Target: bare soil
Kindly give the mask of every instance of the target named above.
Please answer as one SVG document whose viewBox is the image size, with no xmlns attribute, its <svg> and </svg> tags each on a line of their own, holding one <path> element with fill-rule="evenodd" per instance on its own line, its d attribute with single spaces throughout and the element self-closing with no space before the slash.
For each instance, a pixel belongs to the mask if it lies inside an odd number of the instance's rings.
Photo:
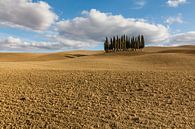
<svg viewBox="0 0 195 129">
<path fill-rule="evenodd" d="M 167 48 L 153 47 L 147 48 L 143 51 L 135 52 L 103 53 L 102 51 L 80 51 L 57 53 L 44 54 L 14 53 L 0 53 L 0 128 L 28 129 L 31 128 L 37 129 L 41 128 L 56 129 L 67 129 L 71 128 L 76 129 L 121 129 L 144 128 L 162 128 L 195 129 L 195 46 L 183 46 L 181 47 Z"/>
</svg>

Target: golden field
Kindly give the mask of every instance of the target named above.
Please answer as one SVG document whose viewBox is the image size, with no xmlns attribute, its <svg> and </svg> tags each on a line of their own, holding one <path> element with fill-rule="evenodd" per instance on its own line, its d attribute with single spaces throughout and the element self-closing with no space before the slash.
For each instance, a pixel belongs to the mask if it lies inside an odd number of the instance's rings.
<svg viewBox="0 0 195 129">
<path fill-rule="evenodd" d="M 52 129 L 120 129 L 143 128 L 167 128 L 190 129 L 195 129 L 195 46 L 184 46 L 180 47 L 147 47 L 143 51 L 135 52 L 105 53 L 102 51 L 77 51 L 45 54 L 17 53 L 0 53 L 0 128 L 33 129 L 45 128 Z"/>
</svg>

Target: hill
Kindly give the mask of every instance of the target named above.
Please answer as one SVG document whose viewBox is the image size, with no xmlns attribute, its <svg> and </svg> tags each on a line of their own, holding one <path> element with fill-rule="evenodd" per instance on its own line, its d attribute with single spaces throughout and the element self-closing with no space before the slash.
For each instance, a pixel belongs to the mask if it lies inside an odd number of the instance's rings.
<svg viewBox="0 0 195 129">
<path fill-rule="evenodd" d="M 195 101 L 195 46 L 182 46 L 180 47 L 148 47 L 142 51 L 132 52 L 105 53 L 102 51 L 75 51 L 55 53 L 41 53 L 37 54 L 29 53 L 0 53 L 0 128 L 87 128 L 112 129 L 117 128 L 121 129 L 126 128 L 195 128 L 195 123 L 194 118 L 195 114 L 194 109 Z"/>
</svg>

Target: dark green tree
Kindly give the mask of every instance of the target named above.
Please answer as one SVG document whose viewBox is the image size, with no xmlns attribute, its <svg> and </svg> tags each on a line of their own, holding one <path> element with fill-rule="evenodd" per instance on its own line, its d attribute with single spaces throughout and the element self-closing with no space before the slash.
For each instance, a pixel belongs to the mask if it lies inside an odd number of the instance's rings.
<svg viewBox="0 0 195 129">
<path fill-rule="evenodd" d="M 141 45 L 141 38 L 140 34 L 137 38 L 137 49 L 140 49 Z"/>
<path fill-rule="evenodd" d="M 141 48 L 142 50 L 145 46 L 145 40 L 143 35 L 141 35 Z"/>
<path fill-rule="evenodd" d="M 121 37 L 119 37 L 119 47 L 118 45 L 119 48 L 119 52 L 121 49 Z"/>
<path fill-rule="evenodd" d="M 129 50 L 131 46 L 130 47 L 131 43 L 130 45 L 130 39 L 127 35 L 126 40 L 126 49 Z"/>
<path fill-rule="evenodd" d="M 104 48 L 105 52 L 108 52 L 109 50 L 109 42 L 107 36 L 106 39 L 104 43 Z"/>
<path fill-rule="evenodd" d="M 132 50 L 135 50 L 135 46 L 136 48 L 135 43 L 135 39 L 136 38 L 132 37 L 131 42 L 131 46 Z"/>
<path fill-rule="evenodd" d="M 113 50 L 116 51 L 116 39 L 114 35 L 113 40 Z"/>
<path fill-rule="evenodd" d="M 113 41 L 111 37 L 110 42 L 109 50 L 112 51 L 113 51 Z"/>
<path fill-rule="evenodd" d="M 116 51 L 119 51 L 119 37 L 117 35 L 117 41 L 116 39 L 117 43 L 115 44 L 117 44 L 116 47 Z"/>
<path fill-rule="evenodd" d="M 126 35 L 124 35 L 123 40 L 124 38 L 123 43 L 123 51 L 127 50 L 126 49 L 126 43 L 127 39 L 126 41 Z"/>
</svg>

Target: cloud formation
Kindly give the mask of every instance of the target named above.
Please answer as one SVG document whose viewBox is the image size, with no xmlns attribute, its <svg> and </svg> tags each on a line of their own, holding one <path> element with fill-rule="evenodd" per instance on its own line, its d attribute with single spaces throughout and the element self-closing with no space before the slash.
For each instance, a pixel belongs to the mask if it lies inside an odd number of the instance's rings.
<svg viewBox="0 0 195 129">
<path fill-rule="evenodd" d="M 26 41 L 19 39 L 21 38 L 16 38 L 11 36 L 4 39 L 1 39 L 0 42 L 0 46 L 1 50 L 8 51 L 30 51 L 34 50 L 32 51 L 39 50 L 58 50 L 62 47 L 61 44 L 57 43 L 42 42 L 30 41 Z"/>
<path fill-rule="evenodd" d="M 142 34 L 145 36 L 147 44 L 150 45 L 168 45 L 166 46 L 189 44 L 195 44 L 195 32 L 189 32 L 172 35 L 170 34 L 169 29 L 165 26 L 161 24 L 154 24 L 142 19 L 126 18 L 121 15 L 114 15 L 110 13 L 104 13 L 99 11 L 95 9 L 91 9 L 90 11 L 83 11 L 81 16 L 68 20 L 63 20 L 55 23 L 54 26 L 55 26 L 54 30 L 50 29 L 45 31 L 46 35 L 47 41 L 26 41 L 19 38 L 12 37 L 8 37 L 0 40 L 0 46 L 1 50 L 10 51 L 25 51 L 56 50 L 56 51 L 60 50 L 64 50 L 68 48 L 71 49 L 84 49 L 91 48 L 103 43 L 105 36 L 111 37 L 113 36 L 126 34 L 132 36 L 136 36 Z M 178 23 L 182 23 L 182 17 L 180 14 L 176 17 L 170 17 L 165 21 L 169 24 Z M 25 24 L 22 26 L 37 30 L 42 30 L 46 29 L 50 25 L 44 26 L 42 23 L 32 27 L 28 26 L 24 26 Z M 1 16 L 1 9 L 0 12 L 0 22 L 2 22 Z M 26 2 L 28 0 L 22 0 Z M 48 34 L 47 32 L 52 32 Z M 14 25 L 17 23 L 13 23 Z M 19 0 L 17 1 L 23 1 Z"/>
<path fill-rule="evenodd" d="M 144 0 L 137 0 L 134 2 L 136 6 L 134 9 L 141 9 L 146 5 L 146 1 Z"/>
<path fill-rule="evenodd" d="M 104 41 L 106 35 L 107 37 L 126 34 L 133 36 L 136 36 L 140 34 L 141 34 L 145 35 L 146 39 L 147 42 L 154 43 L 160 42 L 166 40 L 169 36 L 169 29 L 164 26 L 160 24 L 153 24 L 148 22 L 143 19 L 124 18 L 122 15 L 113 15 L 109 13 L 104 13 L 99 11 L 95 9 L 93 9 L 89 11 L 83 11 L 81 17 L 77 17 L 71 20 L 67 20 L 61 21 L 57 23 L 57 29 L 58 35 L 56 39 L 60 42 L 59 39 L 60 36 L 61 41 L 64 40 L 71 39 L 69 40 L 77 41 L 77 42 L 73 42 L 71 43 L 73 46 L 77 46 L 77 43 L 79 42 L 80 47 L 85 47 L 89 45 L 96 45 L 101 42 Z M 66 44 L 66 41 L 62 43 Z"/>
<path fill-rule="evenodd" d="M 87 48 L 93 47 L 93 43 L 91 46 L 89 39 L 88 41 L 83 41 L 71 39 L 67 38 L 68 39 L 60 38 L 60 36 L 56 37 L 55 36 L 51 37 L 50 37 L 49 41 L 28 41 L 15 37 L 10 36 L 5 38 L 4 38 L 0 40 L 0 47 L 1 51 L 49 51 L 47 50 L 56 51 L 62 51 L 68 49 L 66 48 L 73 49 L 80 49 L 84 47 L 82 46 L 89 47 Z M 53 39 L 55 40 L 52 40 Z"/>
<path fill-rule="evenodd" d="M 188 1 L 186 0 L 168 0 L 167 3 L 169 7 L 177 7 L 182 4 L 184 4 Z"/>
<path fill-rule="evenodd" d="M 173 46 L 186 45 L 195 45 L 195 31 L 191 31 L 189 32 L 176 34 L 170 37 L 169 41 L 169 45 Z"/>
<path fill-rule="evenodd" d="M 168 17 L 165 22 L 170 25 L 173 24 L 178 23 L 182 24 L 180 23 L 183 23 L 182 14 L 179 14 L 175 17 Z"/>
<path fill-rule="evenodd" d="M 53 12 L 52 11 L 50 6 L 45 2 L 40 1 L 38 2 L 32 2 L 32 0 L 1 0 L 0 3 L 0 24 L 1 24 L 14 27 L 23 27 L 31 29 L 40 31 L 45 30 L 53 24 L 57 19 L 57 15 Z"/>
</svg>

